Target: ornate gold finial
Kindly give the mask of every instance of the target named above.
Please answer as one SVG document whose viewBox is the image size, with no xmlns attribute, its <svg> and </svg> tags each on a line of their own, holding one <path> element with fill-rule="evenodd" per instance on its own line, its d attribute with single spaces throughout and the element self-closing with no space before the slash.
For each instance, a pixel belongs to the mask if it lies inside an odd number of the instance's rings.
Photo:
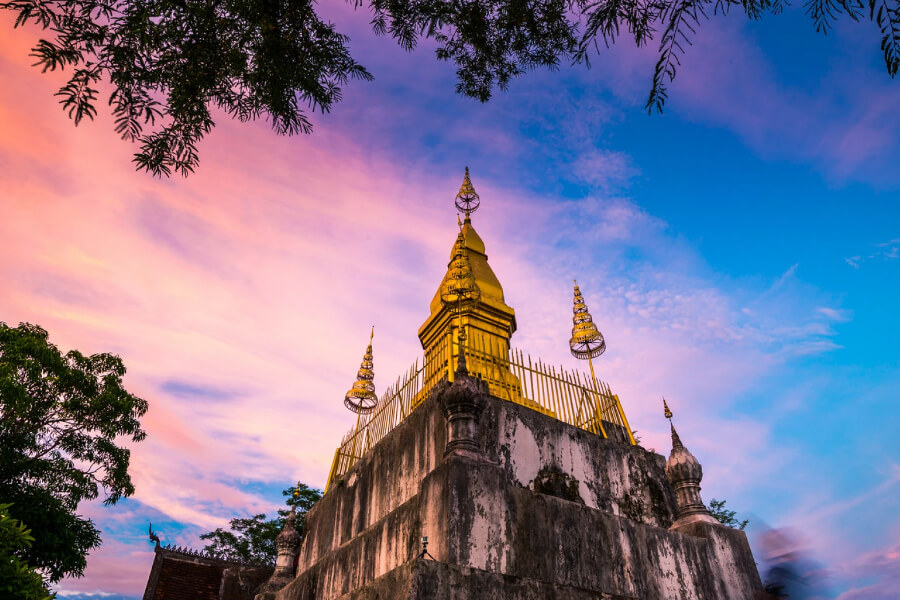
<svg viewBox="0 0 900 600">
<path fill-rule="evenodd" d="M 606 341 L 593 322 L 576 280 L 574 288 L 573 313 L 573 323 L 572 336 L 569 342 L 571 352 L 577 359 L 590 359 L 601 355 L 606 349 Z"/>
<path fill-rule="evenodd" d="M 346 407 L 360 416 L 373 411 L 377 402 L 377 397 L 375 393 L 373 363 L 372 341 L 374 334 L 374 325 L 370 337 L 370 342 L 366 350 L 357 375 L 357 380 L 345 396 L 344 402 Z"/>
<path fill-rule="evenodd" d="M 476 211 L 480 204 L 480 198 L 471 182 L 468 167 L 466 167 L 465 172 L 464 179 L 458 192 L 455 199 L 455 204 L 459 212 L 464 213 L 467 219 L 471 213 Z"/>
<path fill-rule="evenodd" d="M 571 353 L 578 359 L 588 359 L 592 379 L 596 382 L 596 377 L 591 359 L 602 354 L 606 348 L 605 340 L 593 322 L 589 313 L 578 285 L 574 278 L 573 324 L 572 335 L 569 341 Z M 599 399 L 598 402 L 598 429 L 606 436 L 599 410 Z M 626 431 L 633 445 L 635 444 L 632 432 L 626 427 Z"/>
<path fill-rule="evenodd" d="M 670 426 L 673 445 L 673 448 L 683 448 L 683 445 L 677 432 L 672 421 L 673 415 L 672 411 L 670 410 L 664 397 L 663 396 L 664 413 L 665 417 L 670 421 Z"/>
<path fill-rule="evenodd" d="M 466 372 L 465 360 L 463 346 L 466 339 L 466 334 L 462 326 L 462 310 L 475 304 L 480 300 L 481 293 L 475 280 L 468 257 L 465 238 L 461 230 L 457 238 L 448 268 L 446 279 L 441 289 L 441 301 L 443 305 L 456 309 L 459 321 L 459 332 L 458 336 L 460 347 L 458 371 Z"/>
</svg>

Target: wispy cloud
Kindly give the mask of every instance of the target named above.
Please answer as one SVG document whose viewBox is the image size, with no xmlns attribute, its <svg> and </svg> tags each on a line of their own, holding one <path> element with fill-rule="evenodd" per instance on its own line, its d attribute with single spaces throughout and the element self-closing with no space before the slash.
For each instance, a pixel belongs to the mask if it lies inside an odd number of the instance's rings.
<svg viewBox="0 0 900 600">
<path fill-rule="evenodd" d="M 849 572 L 855 579 L 866 582 L 855 586 L 841 594 L 837 600 L 895 600 L 900 589 L 900 542 L 894 546 L 867 553 L 842 567 L 841 571 Z"/>
<path fill-rule="evenodd" d="M 845 262 L 850 266 L 858 270 L 862 264 L 868 261 L 874 260 L 891 261 L 900 257 L 900 238 L 896 238 L 885 242 L 874 244 L 876 250 L 867 254 L 856 255 L 851 257 L 845 258 Z"/>
<path fill-rule="evenodd" d="M 839 322 L 848 322 L 851 318 L 849 311 L 837 309 L 829 307 L 819 307 L 815 310 L 832 321 Z"/>
</svg>

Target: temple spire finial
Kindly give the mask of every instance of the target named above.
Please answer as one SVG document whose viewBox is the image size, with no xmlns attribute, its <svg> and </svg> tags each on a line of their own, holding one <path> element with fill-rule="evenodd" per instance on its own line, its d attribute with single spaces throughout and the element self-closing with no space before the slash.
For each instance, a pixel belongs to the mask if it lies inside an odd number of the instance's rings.
<svg viewBox="0 0 900 600">
<path fill-rule="evenodd" d="M 373 410 L 377 402 L 373 380 L 374 380 L 373 359 L 372 342 L 374 334 L 374 325 L 370 334 L 370 340 L 366 350 L 357 375 L 357 380 L 346 394 L 343 402 L 347 408 L 359 415 L 366 414 Z"/>
<path fill-rule="evenodd" d="M 672 485 L 676 494 L 677 508 L 677 519 L 670 529 L 677 530 L 696 522 L 718 523 L 710 514 L 700 495 L 700 483 L 702 479 L 702 467 L 697 459 L 683 444 L 672 422 L 672 413 L 663 397 L 664 413 L 669 420 L 672 438 L 672 450 L 666 464 L 665 470 L 667 478 Z"/>
<path fill-rule="evenodd" d="M 574 287 L 573 312 L 573 323 L 572 336 L 569 342 L 571 352 L 576 358 L 589 360 L 602 354 L 606 349 L 605 339 L 599 331 L 590 314 L 576 280 Z"/>
<path fill-rule="evenodd" d="M 359 436 L 360 424 L 363 415 L 371 413 L 377 405 L 377 395 L 375 394 L 373 362 L 372 341 L 374 334 L 374 326 L 372 326 L 369 343 L 366 350 L 357 375 L 357 380 L 346 394 L 343 402 L 347 408 L 357 414 L 355 432 L 353 439 L 353 452 L 355 452 Z"/>
<path fill-rule="evenodd" d="M 476 211 L 480 204 L 480 198 L 473 186 L 470 178 L 468 166 L 466 165 L 464 179 L 456 196 L 455 200 L 455 204 L 459 212 L 464 213 L 466 222 L 469 222 L 471 213 Z"/>
<path fill-rule="evenodd" d="M 462 314 L 465 309 L 478 303 L 481 297 L 481 293 L 476 282 L 467 253 L 465 236 L 460 230 L 453 252 L 446 277 L 440 293 L 441 302 L 448 308 L 457 312 L 459 353 L 458 359 L 457 372 L 467 373 L 464 352 L 465 341 L 467 337 L 462 320 Z"/>
<path fill-rule="evenodd" d="M 605 340 L 594 323 L 585 303 L 576 279 L 573 279 L 574 285 L 573 314 L 573 323 L 572 336 L 569 341 L 570 350 L 573 356 L 579 359 L 588 359 L 592 381 L 596 382 L 596 377 L 593 366 L 592 359 L 602 354 L 606 349 Z M 602 412 L 598 397 L 597 402 L 597 412 L 598 434 L 607 437 L 605 429 L 602 423 Z M 628 438 L 632 445 L 637 444 L 624 416 L 624 412 L 620 410 L 620 414 L 626 425 L 625 428 Z"/>
<path fill-rule="evenodd" d="M 669 407 L 668 408 L 667 402 L 663 396 L 664 413 L 665 417 L 670 421 L 670 425 L 673 447 L 673 448 L 684 448 L 684 447 L 676 430 L 672 421 L 673 414 Z"/>
</svg>

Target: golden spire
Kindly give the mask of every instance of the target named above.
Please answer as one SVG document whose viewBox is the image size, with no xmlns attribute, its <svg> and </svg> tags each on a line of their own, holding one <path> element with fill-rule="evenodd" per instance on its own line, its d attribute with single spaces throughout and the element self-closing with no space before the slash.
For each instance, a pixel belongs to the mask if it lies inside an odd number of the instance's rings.
<svg viewBox="0 0 900 600">
<path fill-rule="evenodd" d="M 605 351 L 606 347 L 604 338 L 595 325 L 585 303 L 576 279 L 574 287 L 573 313 L 573 323 L 572 336 L 569 342 L 571 352 L 576 358 L 589 360 L 594 357 L 600 356 Z"/>
<path fill-rule="evenodd" d="M 670 425 L 671 433 L 673 444 L 673 448 L 682 448 L 684 447 L 676 430 L 672 421 L 673 415 L 672 411 L 669 408 L 665 399 L 663 397 L 664 410 L 664 414 L 666 418 L 670 421 Z"/>
<path fill-rule="evenodd" d="M 366 414 L 370 412 L 374 409 L 377 402 L 377 398 L 373 381 L 374 380 L 373 361 L 372 341 L 374 334 L 374 325 L 370 334 L 370 341 L 365 353 L 359 370 L 357 376 L 357 380 L 345 396 L 344 401 L 346 407 L 359 415 Z"/>
<path fill-rule="evenodd" d="M 444 284 L 441 289 L 441 302 L 451 310 L 456 310 L 459 321 L 459 330 L 458 337 L 460 345 L 459 362 L 459 370 L 466 371 L 463 347 L 466 338 L 466 334 L 462 326 L 462 313 L 464 309 L 472 306 L 480 300 L 481 294 L 477 284 L 468 258 L 465 237 L 461 230 L 456 240 Z"/>
<path fill-rule="evenodd" d="M 569 341 L 570 351 L 577 359 L 588 359 L 592 379 L 596 381 L 592 358 L 598 356 L 604 352 L 606 347 L 604 338 L 595 325 L 587 308 L 576 280 L 574 280 L 573 323 L 572 336 Z M 597 409 L 598 433 L 606 437 L 606 433 L 602 423 L 602 413 L 600 409 L 600 401 L 598 397 L 597 402 Z M 630 439 L 634 443 L 630 429 L 626 427 Z"/>
<path fill-rule="evenodd" d="M 480 197 L 476 192 L 470 179 L 468 167 L 466 165 L 464 179 L 456 196 L 455 203 L 458 210 L 465 214 L 467 220 L 472 212 L 476 211 L 480 204 Z"/>
<path fill-rule="evenodd" d="M 480 291 L 474 277 L 468 257 L 464 234 L 460 232 L 454 245 L 445 282 L 441 290 L 441 299 L 444 304 L 458 309 L 470 306 L 480 300 Z"/>
</svg>

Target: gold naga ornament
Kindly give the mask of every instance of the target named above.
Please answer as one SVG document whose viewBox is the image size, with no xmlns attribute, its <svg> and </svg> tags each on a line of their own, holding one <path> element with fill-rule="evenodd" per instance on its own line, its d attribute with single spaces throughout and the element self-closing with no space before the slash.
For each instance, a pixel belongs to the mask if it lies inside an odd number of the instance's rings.
<svg viewBox="0 0 900 600">
<path fill-rule="evenodd" d="M 572 336 L 569 342 L 571 352 L 576 358 L 589 361 L 591 376 L 596 379 L 592 362 L 592 358 L 597 357 L 604 353 L 606 349 L 605 339 L 599 331 L 590 314 L 576 280 L 574 287 L 573 314 L 573 323 Z"/>
<path fill-rule="evenodd" d="M 445 282 L 441 289 L 441 303 L 448 308 L 456 310 L 458 319 L 459 361 L 460 370 L 465 370 L 464 344 L 467 338 L 462 322 L 462 315 L 464 310 L 478 303 L 481 293 L 476 282 L 468 257 L 465 237 L 462 230 L 462 224 L 458 222 L 460 229 L 452 253 Z M 464 180 L 455 199 L 455 204 L 459 212 L 464 213 L 468 223 L 470 214 L 480 206 L 480 199 L 471 182 L 469 175 L 468 167 L 466 166 Z"/>
<path fill-rule="evenodd" d="M 377 397 L 375 393 L 373 362 L 372 340 L 374 335 L 374 325 L 370 334 L 370 341 L 366 350 L 357 375 L 357 380 L 346 394 L 343 402 L 347 408 L 357 414 L 356 428 L 358 432 L 361 416 L 372 412 L 377 404 Z"/>
</svg>

